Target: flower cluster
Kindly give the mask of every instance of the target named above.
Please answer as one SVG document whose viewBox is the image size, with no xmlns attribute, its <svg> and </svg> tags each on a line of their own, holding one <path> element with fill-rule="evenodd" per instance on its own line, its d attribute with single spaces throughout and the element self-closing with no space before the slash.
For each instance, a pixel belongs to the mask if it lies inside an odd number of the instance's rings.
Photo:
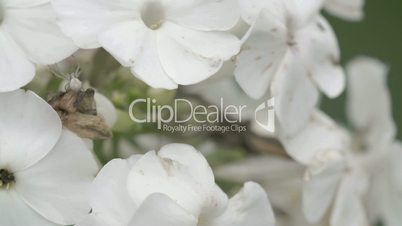
<svg viewBox="0 0 402 226">
<path fill-rule="evenodd" d="M 380 61 L 367 57 L 355 58 L 344 68 L 341 64 L 341 53 L 335 32 L 321 12 L 324 11 L 349 21 L 363 20 L 363 0 L 64 0 L 0 0 L 0 226 L 47 226 L 66 225 L 89 226 L 253 226 L 295 225 L 364 226 L 375 225 L 379 219 L 387 226 L 402 226 L 402 145 L 396 138 L 397 129 L 392 114 L 390 95 L 386 84 L 388 68 Z M 115 68 L 125 69 L 142 83 L 128 93 L 167 96 L 175 96 L 180 85 L 187 94 L 196 94 L 208 102 L 217 103 L 221 97 L 233 104 L 241 103 L 257 107 L 264 99 L 275 98 L 274 112 L 277 125 L 275 133 L 264 132 L 251 122 L 252 132 L 265 141 L 278 140 L 286 158 L 269 155 L 248 158 L 239 163 L 222 164 L 216 169 L 217 179 L 246 183 L 231 199 L 221 188 L 206 157 L 213 148 L 205 140 L 202 148 L 176 142 L 171 137 L 159 151 L 152 151 L 160 139 L 150 135 L 150 142 L 136 130 L 134 139 L 126 133 L 124 114 L 114 106 L 128 106 L 118 92 L 112 92 L 113 102 L 95 90 L 102 75 L 95 66 L 91 69 L 100 75 L 87 83 L 79 80 L 79 73 L 58 76 L 66 79 L 60 86 L 66 89 L 50 96 L 47 103 L 33 92 L 20 89 L 34 80 L 37 69 L 44 65 L 63 64 L 79 49 L 93 49 L 110 57 L 114 63 L 102 61 L 114 75 L 107 78 L 105 83 L 132 84 L 120 81 Z M 118 147 L 120 140 L 95 144 L 87 138 L 110 138 L 114 124 L 121 125 L 116 131 L 133 144 L 149 143 L 135 151 L 141 153 L 107 157 L 93 149 L 99 145 Z M 347 114 L 351 127 L 344 126 L 319 109 L 320 97 L 337 98 L 347 89 Z M 255 116 L 253 111 L 247 111 L 240 116 L 246 121 Z"/>
</svg>

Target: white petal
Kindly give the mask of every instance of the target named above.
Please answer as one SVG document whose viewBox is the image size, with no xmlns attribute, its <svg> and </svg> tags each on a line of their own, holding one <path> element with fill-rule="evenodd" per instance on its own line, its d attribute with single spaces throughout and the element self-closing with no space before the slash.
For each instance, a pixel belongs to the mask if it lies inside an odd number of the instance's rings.
<svg viewBox="0 0 402 226">
<path fill-rule="evenodd" d="M 95 95 L 95 99 L 97 107 L 97 112 L 105 118 L 106 122 L 109 127 L 113 127 L 113 126 L 117 120 L 117 113 L 116 109 L 111 101 L 106 97 L 98 92 L 96 92 Z"/>
<path fill-rule="evenodd" d="M 49 153 L 50 151 L 58 141 L 62 130 L 61 122 L 58 115 L 48 104 L 35 94 L 29 91 L 18 90 L 13 92 L 0 94 L 0 101 L 2 110 L 0 112 L 0 164 L 4 165 L 8 165 L 14 169 L 10 170 L 22 170 L 36 163 Z"/>
<path fill-rule="evenodd" d="M 97 176 L 91 187 L 89 199 L 89 204 L 91 205 L 93 214 L 111 218 L 120 223 L 118 225 L 127 225 L 136 210 L 137 206 L 128 194 L 127 185 L 127 178 L 132 167 L 140 156 L 134 156 L 127 160 L 117 159 L 113 160 L 103 167 L 103 168 Z"/>
<path fill-rule="evenodd" d="M 112 218 L 107 217 L 103 215 L 91 214 L 84 220 L 75 225 L 78 226 L 121 226 L 123 225 L 119 222 L 114 221 Z"/>
<path fill-rule="evenodd" d="M 273 78 L 277 72 L 277 70 L 285 55 L 287 48 L 286 38 L 287 32 L 281 20 L 270 19 L 269 11 L 264 10 L 258 18 L 256 22 L 252 27 L 244 43 L 241 51 L 237 59 L 237 65 L 234 73 L 237 81 L 244 91 L 251 97 L 255 99 L 259 99 L 265 94 L 269 87 Z"/>
<path fill-rule="evenodd" d="M 129 67 L 134 65 L 136 60 L 137 55 L 141 52 L 145 39 L 148 38 L 149 32 L 148 28 L 140 21 L 130 21 L 128 22 L 120 23 L 102 32 L 99 36 L 99 41 L 102 46 L 110 53 L 124 66 Z"/>
<path fill-rule="evenodd" d="M 205 213 L 204 211 L 220 212 L 225 207 L 227 199 L 225 195 L 213 184 L 214 180 L 212 172 L 202 155 L 194 150 L 191 146 L 186 145 L 174 144 L 162 148 L 161 156 L 157 156 L 154 152 L 150 152 L 144 155 L 134 166 L 130 174 L 128 184 L 130 194 L 137 203 L 142 203 L 147 197 L 153 193 L 161 193 L 165 194 L 174 200 L 181 206 L 194 215 L 197 216 L 201 214 L 209 214 L 209 212 Z M 182 153 L 183 157 L 179 157 L 178 153 Z M 204 209 L 208 207 L 208 211 Z"/>
<path fill-rule="evenodd" d="M 262 183 L 265 182 L 278 181 L 287 178 L 291 175 L 295 175 L 302 176 L 301 172 L 305 171 L 305 167 L 300 164 L 296 163 L 295 161 L 279 157 L 268 155 L 270 156 L 266 156 L 250 157 L 243 161 L 225 165 L 219 167 L 214 170 L 216 177 L 225 179 L 226 180 L 234 181 L 243 183 L 244 182 L 250 180 Z"/>
<path fill-rule="evenodd" d="M 153 194 L 146 199 L 136 212 L 134 216 L 128 226 L 149 226 L 153 225 L 174 226 L 197 226 L 197 220 L 194 216 L 187 212 L 174 201 L 165 195 L 161 194 Z"/>
<path fill-rule="evenodd" d="M 336 191 L 338 190 L 339 184 L 344 173 L 344 168 L 345 166 L 343 161 L 336 161 L 332 162 L 329 162 L 323 170 L 317 174 L 313 175 L 304 182 L 303 189 L 303 209 L 306 219 L 311 223 L 317 223 L 323 218 L 325 214 L 328 210 L 335 197 Z"/>
<path fill-rule="evenodd" d="M 307 27 L 298 32 L 297 37 L 298 47 L 302 53 L 303 57 L 302 56 L 310 75 L 311 73 L 312 78 L 321 90 L 330 98 L 334 98 L 340 95 L 343 91 L 346 85 L 344 72 L 341 66 L 339 65 L 340 51 L 335 33 L 326 19 L 320 16 Z"/>
<path fill-rule="evenodd" d="M 286 7 L 287 5 L 288 14 L 290 17 L 290 22 L 289 26 L 294 28 L 293 29 L 301 28 L 308 24 L 318 16 L 326 0 L 307 0 L 309 1 L 301 0 L 287 0 L 289 1 L 285 1 Z"/>
<path fill-rule="evenodd" d="M 237 1 L 229 0 L 223 0 L 219 1 L 213 0 L 198 0 L 194 1 L 184 0 L 185 4 L 175 7 L 176 0 L 168 4 L 166 14 L 167 20 L 175 22 L 179 25 L 193 29 L 207 31 L 226 31 L 234 27 L 240 18 L 240 14 L 239 7 Z"/>
<path fill-rule="evenodd" d="M 351 21 L 359 21 L 363 19 L 364 19 L 364 8 L 365 0 L 330 0 L 326 1 L 325 6 L 326 11 L 335 16 L 337 16 L 343 19 Z"/>
<path fill-rule="evenodd" d="M 339 188 L 338 194 L 336 200 L 331 218 L 331 225 L 354 226 L 364 226 L 369 225 L 366 218 L 365 210 L 360 192 L 358 189 L 360 189 L 360 183 L 365 179 L 363 175 L 357 175 L 359 176 L 353 174 L 344 178 Z"/>
<path fill-rule="evenodd" d="M 76 223 L 89 213 L 90 208 L 87 203 L 88 191 L 91 183 L 98 169 L 96 162 L 91 153 L 86 147 L 81 139 L 71 132 L 64 130 L 59 141 L 46 157 L 31 167 L 23 171 L 16 173 L 17 181 L 15 187 L 18 192 L 29 205 L 47 219 L 59 224 L 66 225 L 70 225 Z"/>
<path fill-rule="evenodd" d="M 225 213 L 211 223 L 211 226 L 263 226 L 275 226 L 275 220 L 272 208 L 270 204 L 267 196 L 265 192 L 261 186 L 257 184 L 252 182 L 247 182 L 244 186 L 242 190 L 232 198 L 230 199 L 228 208 Z"/>
<path fill-rule="evenodd" d="M 172 23 L 166 23 L 163 28 L 164 33 L 172 38 L 178 43 L 186 49 L 194 53 L 203 57 L 210 58 L 218 59 L 227 60 L 239 52 L 241 43 L 234 35 L 228 33 L 220 32 L 206 32 L 193 30 L 178 26 Z"/>
<path fill-rule="evenodd" d="M 3 0 L 2 3 L 3 4 L 5 8 L 27 8 L 42 5 L 50 2 L 48 1 L 50 0 Z"/>
<path fill-rule="evenodd" d="M 350 62 L 347 67 L 347 71 L 349 80 L 348 86 L 347 105 L 347 111 L 349 119 L 357 130 L 366 134 L 367 141 L 374 146 L 381 144 L 385 144 L 389 142 L 394 138 L 396 131 L 395 124 L 392 117 L 390 93 L 387 87 L 387 76 L 388 68 L 381 61 L 366 57 L 360 57 Z"/>
<path fill-rule="evenodd" d="M 154 32 L 148 32 L 147 37 L 144 39 L 147 40 L 143 43 L 142 50 L 137 57 L 136 61 L 134 65 L 131 69 L 132 73 L 139 78 L 152 87 L 155 88 L 176 89 L 178 85 L 169 77 L 162 66 L 157 47 L 156 38 Z"/>
<path fill-rule="evenodd" d="M 1 189 L 0 192 L 0 225 L 9 226 L 19 226 L 23 225 L 36 226 L 56 226 L 58 225 L 47 220 L 41 216 L 27 205 L 17 193 L 13 190 L 7 190 Z"/>
<path fill-rule="evenodd" d="M 158 154 L 161 158 L 170 159 L 175 161 L 186 167 L 188 171 L 188 173 L 198 180 L 202 181 L 202 185 L 206 187 L 210 187 L 214 185 L 214 176 L 212 170 L 208 164 L 208 163 L 201 153 L 196 150 L 195 148 L 190 145 L 182 144 L 168 144 L 161 148 Z"/>
<path fill-rule="evenodd" d="M 197 83 L 202 81 L 206 79 L 216 73 L 222 66 L 224 60 L 217 58 L 208 58 L 198 54 L 188 49 L 184 46 L 171 37 L 164 33 L 158 33 L 157 38 L 158 51 L 161 63 L 163 68 L 172 80 L 181 85 L 189 85 Z"/>
<path fill-rule="evenodd" d="M 20 88 L 30 82 L 33 78 L 35 74 L 35 67 L 32 62 L 30 62 L 22 51 L 9 36 L 8 38 L 5 33 L 1 27 L 0 32 L 0 88 L 0 92 L 6 92 L 15 90 Z"/>
<path fill-rule="evenodd" d="M 289 52 L 284 60 L 278 73 L 275 77 L 273 81 L 271 93 L 275 100 L 275 113 L 280 123 L 282 129 L 282 133 L 286 135 L 293 136 L 302 130 L 307 124 L 318 101 L 319 95 L 317 88 L 313 83 L 308 75 L 304 66 L 300 59 Z"/>
<path fill-rule="evenodd" d="M 272 20 L 281 20 L 284 24 L 285 22 L 286 6 L 282 0 L 271 0 L 267 1 L 255 0 L 239 0 L 239 3 L 241 11 L 241 15 L 243 19 L 249 24 L 254 24 L 258 17 L 262 14 L 268 17 Z"/>
<path fill-rule="evenodd" d="M 98 35 L 107 28 L 117 23 L 124 21 L 128 21 L 139 18 L 139 13 L 138 6 L 135 2 L 128 0 L 107 1 L 103 0 L 96 1 L 92 0 L 82 0 L 78 1 L 62 0 L 53 0 L 52 4 L 59 19 L 59 25 L 63 32 L 74 40 L 75 44 L 82 48 L 95 48 L 100 47 L 98 40 Z"/>
<path fill-rule="evenodd" d="M 306 127 L 295 136 L 293 137 L 281 137 L 281 141 L 285 148 L 288 154 L 301 163 L 308 164 L 312 162 L 317 155 L 317 154 L 329 151 L 338 152 L 344 151 L 349 147 L 350 141 L 348 135 L 344 130 L 337 126 L 333 120 L 323 113 L 316 110 L 312 115 Z"/>
<path fill-rule="evenodd" d="M 191 175 L 186 175 L 184 171 L 185 169 L 181 169 L 184 172 L 180 172 L 180 164 L 168 159 L 163 159 L 159 157 L 153 151 L 147 153 L 140 159 L 138 161 L 130 173 L 128 180 L 128 189 L 129 193 L 135 202 L 140 205 L 151 195 L 155 193 L 159 193 L 167 195 L 170 198 L 174 200 L 181 206 L 192 214 L 197 215 L 201 212 L 202 197 L 194 190 L 195 184 L 191 179 Z"/>
<path fill-rule="evenodd" d="M 35 7 L 25 8 L 11 9 L 7 11 L 7 20 L 3 23 L 4 28 L 32 61 L 39 64 L 53 64 L 62 60 L 68 57 L 78 49 L 71 39 L 67 38 L 56 24 L 56 17 L 50 3 Z"/>
<path fill-rule="evenodd" d="M 204 193 L 205 198 L 203 201 L 203 215 L 218 215 L 223 212 L 226 207 L 228 199 L 225 193 L 218 187 L 215 184 L 213 172 L 208 163 L 201 153 L 194 149 L 192 146 L 183 144 L 168 144 L 161 148 L 158 154 L 161 158 L 171 159 L 181 164 L 186 168 L 187 168 L 188 172 L 192 177 L 197 178 L 199 184 L 198 187 L 200 193 Z"/>
</svg>

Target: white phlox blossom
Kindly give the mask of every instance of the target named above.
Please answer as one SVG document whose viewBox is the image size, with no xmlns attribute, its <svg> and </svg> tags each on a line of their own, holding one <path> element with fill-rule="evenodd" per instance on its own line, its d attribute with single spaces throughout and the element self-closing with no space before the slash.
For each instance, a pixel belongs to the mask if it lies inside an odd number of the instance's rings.
<svg viewBox="0 0 402 226">
<path fill-rule="evenodd" d="M 395 226 L 400 225 L 402 220 L 398 212 L 401 208 L 402 194 L 401 178 L 402 145 L 395 140 L 395 126 L 392 118 L 390 98 L 386 83 L 387 67 L 378 61 L 367 57 L 354 59 L 347 67 L 349 81 L 348 86 L 348 117 L 354 127 L 354 131 L 349 133 L 324 114 L 317 112 L 312 117 L 308 126 L 298 135 L 292 138 L 282 138 L 282 142 L 291 156 L 308 167 L 303 188 L 303 210 L 307 219 L 312 223 L 319 222 L 330 210 L 330 226 L 363 226 L 382 221 L 387 225 Z"/>
<path fill-rule="evenodd" d="M 240 0 L 243 19 L 251 25 L 249 32 L 244 37 L 242 49 L 237 58 L 237 64 L 235 72 L 236 80 L 245 92 L 253 98 L 258 99 L 265 95 L 269 98 L 274 97 L 276 114 L 282 131 L 289 136 L 294 135 L 306 125 L 319 99 L 319 90 L 331 98 L 337 97 L 344 90 L 345 82 L 343 70 L 339 63 L 340 54 L 337 40 L 333 31 L 329 24 L 319 13 L 324 1 L 316 0 L 310 0 L 306 1 L 294 0 L 285 1 L 281 0 L 270 0 L 266 1 L 252 0 Z"/>
<path fill-rule="evenodd" d="M 90 195 L 90 204 L 92 208 L 92 212 L 87 219 L 77 225 L 79 226 L 148 226 L 153 225 L 176 226 L 274 226 L 274 216 L 266 194 L 260 186 L 252 182 L 246 183 L 243 189 L 230 200 L 215 183 L 212 171 L 204 157 L 191 146 L 182 144 L 170 144 L 163 147 L 159 152 L 151 151 L 143 155 L 136 155 L 126 160 L 117 159 L 112 161 L 103 168 L 95 180 Z"/>
<path fill-rule="evenodd" d="M 103 47 L 110 53 L 124 66 L 130 68 L 133 74 L 154 88 L 176 89 L 178 85 L 188 85 L 198 83 L 216 73 L 222 66 L 223 62 L 239 52 L 241 43 L 238 38 L 227 31 L 236 25 L 240 17 L 237 1 L 230 0 L 155 0 L 151 1 L 141 0 L 122 0 L 114 1 L 92 0 L 73 1 L 67 0 L 52 0 L 53 5 L 60 19 L 59 24 L 64 32 L 73 39 L 78 46 L 85 49 Z"/>
<path fill-rule="evenodd" d="M 87 193 L 98 169 L 95 160 L 81 139 L 69 131 L 62 129 L 62 125 L 58 115 L 46 102 L 30 91 L 17 90 L 0 94 L 0 155 L 0 226 L 21 226 L 25 225 L 36 226 L 46 226 L 69 225 L 75 224 L 86 216 L 90 208 L 87 202 Z"/>
</svg>

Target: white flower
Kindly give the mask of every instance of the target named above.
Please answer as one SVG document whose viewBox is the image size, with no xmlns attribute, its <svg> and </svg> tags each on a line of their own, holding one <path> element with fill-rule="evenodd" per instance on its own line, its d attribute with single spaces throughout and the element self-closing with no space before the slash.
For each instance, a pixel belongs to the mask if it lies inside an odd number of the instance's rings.
<svg viewBox="0 0 402 226">
<path fill-rule="evenodd" d="M 364 9 L 365 0 L 326 0 L 324 7 L 326 11 L 333 15 L 349 21 L 359 21 L 363 19 L 364 17 Z"/>
<path fill-rule="evenodd" d="M 386 84 L 386 75 L 387 69 L 381 62 L 368 58 L 358 58 L 350 63 L 348 67 L 348 116 L 355 130 L 353 135 L 344 130 L 328 117 L 318 112 L 314 113 L 307 127 L 299 134 L 292 138 L 282 138 L 282 142 L 291 156 L 309 167 L 303 187 L 303 209 L 306 217 L 311 223 L 318 222 L 332 208 L 331 215 L 331 226 L 364 226 L 379 220 L 385 221 L 386 225 L 401 225 L 402 221 L 398 212 L 401 208 L 402 198 L 402 177 L 400 176 L 402 159 L 402 145 L 394 140 L 395 132 L 395 126 L 392 119 L 390 99 Z M 365 207 L 366 199 L 369 205 Z"/>
<path fill-rule="evenodd" d="M 179 226 L 267 226 L 274 225 L 274 218 L 271 207 L 265 193 L 260 186 L 252 182 L 246 183 L 243 189 L 229 201 L 227 197 L 215 183 L 212 171 L 204 157 L 191 146 L 180 144 L 165 145 L 158 153 L 151 151 L 144 155 L 136 155 L 127 160 L 114 160 L 105 166 L 95 180 L 90 198 L 90 203 L 93 209 L 91 215 L 78 226 L 148 226 L 152 225 Z"/>
<path fill-rule="evenodd" d="M 60 25 L 63 31 L 69 36 L 82 48 L 94 48 L 103 47 L 109 52 L 125 67 L 130 67 L 133 74 L 154 88 L 176 89 L 178 84 L 183 85 L 193 84 L 202 81 L 217 72 L 224 62 L 240 51 L 240 42 L 237 38 L 226 31 L 235 26 L 240 17 L 237 2 L 230 0 L 199 0 L 181 1 L 155 0 L 151 1 L 135 0 L 104 1 L 100 0 L 82 0 L 78 1 L 62 0 L 52 0 L 54 7 L 60 18 Z"/>
<path fill-rule="evenodd" d="M 0 225 L 9 226 L 20 226 L 24 225 L 39 226 L 71 225 L 83 218 L 90 209 L 86 201 L 87 193 L 91 183 L 97 170 L 96 164 L 90 152 L 86 148 L 82 140 L 70 132 L 62 129 L 61 122 L 56 112 L 45 102 L 33 93 L 18 90 L 13 92 L 0 94 L 0 105 L 2 109 L 0 113 Z"/>
<path fill-rule="evenodd" d="M 77 50 L 77 48 L 70 39 L 64 36 L 57 25 L 55 16 L 49 0 L 0 0 L 0 92 L 5 92 L 15 90 L 25 85 L 31 81 L 35 74 L 35 64 L 53 64 L 64 59 Z"/>
<path fill-rule="evenodd" d="M 282 226 L 311 226 L 304 217 L 301 207 L 302 199 L 302 187 L 305 168 L 304 166 L 290 159 L 271 155 L 264 155 L 262 156 L 251 157 L 242 161 L 224 165 L 216 169 L 216 176 L 221 179 L 242 183 L 248 180 L 252 180 L 261 184 L 267 192 L 270 198 L 272 205 L 280 214 L 277 215 L 277 225 Z M 318 225 L 324 225 L 321 221 Z"/>
<path fill-rule="evenodd" d="M 361 145 L 366 148 L 362 163 L 363 166 L 370 175 L 371 179 L 371 185 L 367 197 L 368 203 L 367 207 L 370 214 L 370 220 L 374 223 L 379 220 L 383 221 L 385 225 L 394 226 L 402 225 L 402 218 L 400 214 L 402 207 L 402 144 L 395 140 L 396 132 L 396 128 L 395 123 L 392 117 L 392 111 L 390 94 L 387 87 L 387 77 L 388 67 L 378 60 L 366 57 L 361 57 L 352 61 L 347 67 L 349 79 L 348 90 L 348 116 L 356 131 L 360 140 Z"/>
<path fill-rule="evenodd" d="M 339 65 L 339 50 L 335 34 L 326 20 L 318 14 L 323 1 L 273 0 L 265 1 L 253 0 L 240 0 L 243 19 L 253 25 L 244 39 L 244 44 L 237 60 L 237 67 L 234 73 L 239 84 L 247 94 L 256 99 L 260 98 L 267 93 L 271 97 L 275 97 L 275 108 L 277 117 L 284 132 L 289 135 L 294 135 L 306 124 L 319 98 L 319 89 L 331 98 L 338 96 L 344 90 L 344 74 L 342 69 Z"/>
</svg>

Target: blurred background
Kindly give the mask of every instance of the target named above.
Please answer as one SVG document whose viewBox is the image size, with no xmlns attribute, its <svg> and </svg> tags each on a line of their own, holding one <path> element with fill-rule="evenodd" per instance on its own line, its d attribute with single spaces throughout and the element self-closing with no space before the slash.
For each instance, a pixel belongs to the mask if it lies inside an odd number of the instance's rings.
<svg viewBox="0 0 402 226">
<path fill-rule="evenodd" d="M 329 15 L 325 13 L 326 18 L 328 18 L 336 33 L 338 38 L 342 56 L 342 63 L 345 64 L 351 59 L 357 56 L 364 55 L 376 58 L 382 61 L 388 65 L 390 69 L 388 77 L 388 84 L 390 88 L 393 104 L 393 108 L 394 118 L 398 127 L 398 138 L 402 140 L 402 134 L 401 130 L 402 126 L 402 1 L 398 0 L 388 0 L 384 1 L 374 0 L 367 0 L 365 8 L 365 19 L 360 22 L 349 22 Z M 345 102 L 345 93 L 341 97 L 335 100 L 324 100 L 322 104 L 323 109 L 330 115 L 340 121 L 346 123 L 344 106 Z"/>
</svg>

